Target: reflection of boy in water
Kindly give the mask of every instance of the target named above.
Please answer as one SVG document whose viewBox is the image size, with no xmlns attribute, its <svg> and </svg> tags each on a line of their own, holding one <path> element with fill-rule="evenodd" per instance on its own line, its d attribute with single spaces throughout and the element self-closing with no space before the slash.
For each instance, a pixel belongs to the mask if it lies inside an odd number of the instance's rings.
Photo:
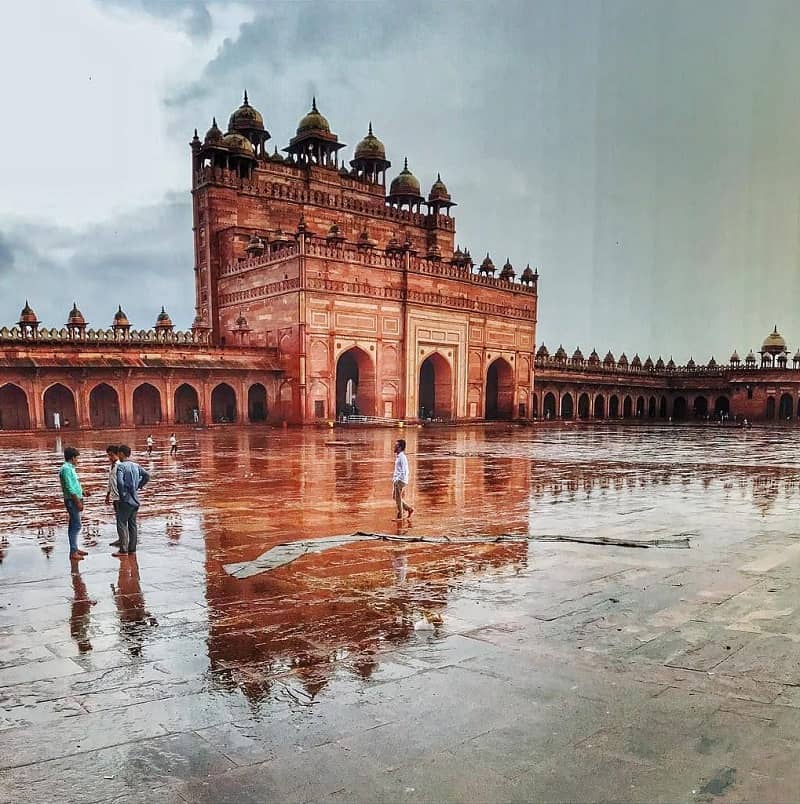
<svg viewBox="0 0 800 804">
<path fill-rule="evenodd" d="M 122 641 L 128 649 L 132 656 L 140 656 L 147 626 L 157 626 L 157 621 L 146 609 L 140 583 L 140 578 L 137 558 L 132 554 L 126 562 L 121 562 L 116 587 L 111 584 L 120 622 L 120 632 Z"/>
<path fill-rule="evenodd" d="M 90 622 L 90 611 L 97 601 L 89 598 L 86 586 L 80 574 L 78 561 L 72 561 L 72 574 L 71 574 L 74 596 L 71 608 L 70 627 L 70 635 L 76 642 L 80 653 L 85 653 L 92 650 L 92 645 L 89 638 Z"/>
</svg>

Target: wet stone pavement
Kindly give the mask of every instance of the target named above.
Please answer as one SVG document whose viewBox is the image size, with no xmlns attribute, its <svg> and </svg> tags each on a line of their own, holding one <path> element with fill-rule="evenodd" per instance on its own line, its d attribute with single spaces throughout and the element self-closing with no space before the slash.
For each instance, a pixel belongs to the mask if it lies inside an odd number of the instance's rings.
<svg viewBox="0 0 800 804">
<path fill-rule="evenodd" d="M 105 442 L 133 436 L 75 433 L 81 478 L 89 491 L 82 539 L 90 556 L 71 571 L 56 476 L 60 446 L 53 435 L 0 437 L 0 802 L 117 802 L 798 801 L 800 786 L 800 474 L 797 429 L 740 430 L 705 427 L 572 427 L 408 430 L 414 524 L 400 527 L 391 518 L 392 430 L 285 431 L 231 428 L 182 433 L 179 457 L 170 459 L 161 431 L 152 458 L 144 456 L 139 432 L 134 455 L 154 476 L 144 494 L 138 561 L 112 559 L 113 520 L 104 504 Z M 357 530 L 431 536 L 530 535 L 530 542 L 463 545 L 373 542 L 349 544 L 240 581 L 227 574 L 223 565 L 249 561 L 285 541 L 352 533 Z M 642 549 L 535 540 L 543 536 L 599 536 L 637 540 L 668 538 L 690 533 L 691 549 Z"/>
</svg>

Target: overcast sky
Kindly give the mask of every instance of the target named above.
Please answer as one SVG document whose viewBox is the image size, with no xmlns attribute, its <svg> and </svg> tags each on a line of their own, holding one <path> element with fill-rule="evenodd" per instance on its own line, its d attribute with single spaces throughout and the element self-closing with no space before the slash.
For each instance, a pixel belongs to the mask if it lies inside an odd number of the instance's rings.
<svg viewBox="0 0 800 804">
<path fill-rule="evenodd" d="M 279 147 L 285 146 L 313 95 L 350 153 L 370 121 L 387 146 L 393 176 L 405 157 L 427 191 L 439 170 L 457 203 L 458 240 L 479 258 L 489 251 L 497 263 L 538 266 L 540 274 L 539 336 L 548 346 L 633 352 L 701 361 L 756 347 L 775 323 L 794 350 L 800 339 L 800 3 L 788 2 L 597 0 L 538 2 L 206 2 L 199 0 L 27 0 L 6 9 L 0 35 L 3 179 L 0 185 L 0 323 L 14 323 L 27 296 L 45 325 L 62 325 L 74 299 L 92 325 L 108 326 L 119 302 L 136 326 L 151 326 L 162 302 L 182 329 L 193 319 L 189 140 L 196 125 L 202 136 L 214 114 L 222 124 L 240 101 L 245 86 Z"/>
</svg>

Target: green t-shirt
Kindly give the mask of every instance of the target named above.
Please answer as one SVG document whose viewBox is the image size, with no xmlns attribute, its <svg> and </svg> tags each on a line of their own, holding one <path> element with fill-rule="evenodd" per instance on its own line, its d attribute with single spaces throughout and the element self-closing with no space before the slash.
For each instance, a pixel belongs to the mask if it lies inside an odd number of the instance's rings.
<svg viewBox="0 0 800 804">
<path fill-rule="evenodd" d="M 65 462 L 60 469 L 59 476 L 63 494 L 65 500 L 70 500 L 73 494 L 79 499 L 83 499 L 83 492 L 74 465 L 69 462 Z"/>
</svg>

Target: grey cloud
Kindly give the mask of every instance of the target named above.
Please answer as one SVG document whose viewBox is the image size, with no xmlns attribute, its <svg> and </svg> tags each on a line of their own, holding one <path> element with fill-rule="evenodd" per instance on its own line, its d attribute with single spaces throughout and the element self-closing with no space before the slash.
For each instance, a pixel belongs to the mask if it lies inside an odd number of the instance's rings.
<svg viewBox="0 0 800 804">
<path fill-rule="evenodd" d="M 17 257 L 0 275 L 0 326 L 15 322 L 27 297 L 45 326 L 62 326 L 72 302 L 76 301 L 92 327 L 109 327 L 118 303 L 122 305 L 135 327 L 151 327 L 163 303 L 178 327 L 187 328 L 194 317 L 194 286 L 191 244 L 191 202 L 187 193 L 168 195 L 162 202 L 124 214 L 79 231 L 66 230 L 31 222 L 18 222 L 0 233 L 0 266 L 4 247 Z"/>
<path fill-rule="evenodd" d="M 190 37 L 207 38 L 212 31 L 212 18 L 208 5 L 200 0 L 95 0 L 102 6 L 117 7 L 139 12 L 163 19 L 172 19 L 179 23 Z"/>
</svg>

